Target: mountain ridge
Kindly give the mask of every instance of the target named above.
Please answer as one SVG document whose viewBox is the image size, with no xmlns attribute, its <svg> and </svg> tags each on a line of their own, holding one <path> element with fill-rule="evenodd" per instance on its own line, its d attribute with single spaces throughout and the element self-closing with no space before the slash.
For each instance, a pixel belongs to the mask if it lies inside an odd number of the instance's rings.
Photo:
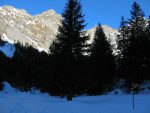
<svg viewBox="0 0 150 113">
<path fill-rule="evenodd" d="M 33 16 L 27 13 L 27 11 L 23 9 L 18 9 L 14 7 L 6 5 L 7 6 L 4 6 L 0 7 L 0 25 L 1 23 L 0 32 L 3 40 L 5 40 L 7 36 L 7 38 L 11 43 L 15 43 L 18 41 L 22 43 L 23 45 L 26 43 L 27 43 L 40 51 L 44 51 L 48 52 L 49 47 L 52 42 L 55 38 L 57 33 L 58 33 L 58 28 L 60 24 L 61 26 L 61 20 L 64 18 L 59 14 L 57 14 L 55 10 L 51 9 L 43 12 L 40 14 L 35 15 Z M 113 48 L 116 48 L 116 37 L 118 33 L 118 30 L 112 28 L 107 25 L 104 25 L 102 26 L 107 37 L 110 41 L 113 46 Z M 93 40 L 96 27 L 96 26 L 88 30 L 86 30 L 86 35 L 90 35 L 90 40 L 87 42 L 91 43 Z"/>
</svg>

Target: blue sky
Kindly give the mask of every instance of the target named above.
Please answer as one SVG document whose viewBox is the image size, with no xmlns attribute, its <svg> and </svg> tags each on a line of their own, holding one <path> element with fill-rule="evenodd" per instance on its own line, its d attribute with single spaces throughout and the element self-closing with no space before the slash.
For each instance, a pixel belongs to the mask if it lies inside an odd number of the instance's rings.
<svg viewBox="0 0 150 113">
<path fill-rule="evenodd" d="M 126 16 L 124 17 L 129 18 L 130 16 L 130 12 L 131 6 L 134 0 L 86 0 L 81 0 L 83 8 L 83 11 L 85 15 L 86 23 L 88 23 L 88 26 L 87 24 L 86 29 L 93 27 L 99 22 L 102 24 L 106 24 L 114 28 L 118 28 L 121 16 Z M 7 5 L 11 5 L 17 8 L 19 8 L 27 10 L 27 12 L 33 15 L 39 14 L 40 13 L 46 10 L 50 9 L 54 9 L 57 13 L 61 14 L 64 8 L 65 4 L 67 0 L 0 0 L 0 6 Z M 147 18 L 150 14 L 150 0 L 135 0 L 136 1 L 140 4 L 141 7 L 144 11 Z"/>
</svg>

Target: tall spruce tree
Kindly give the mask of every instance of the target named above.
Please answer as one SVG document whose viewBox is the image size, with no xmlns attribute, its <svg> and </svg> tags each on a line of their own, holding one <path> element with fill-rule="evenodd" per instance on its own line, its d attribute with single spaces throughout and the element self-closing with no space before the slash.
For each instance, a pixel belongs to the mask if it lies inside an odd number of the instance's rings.
<svg viewBox="0 0 150 113">
<path fill-rule="evenodd" d="M 125 57 L 126 68 L 125 72 L 126 71 L 128 75 L 128 78 L 130 81 L 141 82 L 146 74 L 147 74 L 148 54 L 147 54 L 149 50 L 150 43 L 149 38 L 145 35 L 146 31 L 146 20 L 144 18 L 144 13 L 140 7 L 138 3 L 134 2 L 132 6 L 131 14 L 131 18 L 128 20 L 127 35 L 126 33 L 127 40 L 126 51 L 124 55 Z"/>
<path fill-rule="evenodd" d="M 122 15 L 121 19 L 119 32 L 120 34 L 119 33 L 118 38 L 117 42 L 118 40 L 118 45 L 119 53 L 120 57 L 123 57 L 123 53 L 125 49 L 125 43 L 126 35 L 127 27 L 126 22 L 123 16 Z"/>
<path fill-rule="evenodd" d="M 94 40 L 91 50 L 91 57 L 92 61 L 91 61 L 93 65 L 93 75 L 92 75 L 94 79 L 95 85 L 93 89 L 94 89 L 97 91 L 98 92 L 101 91 L 106 90 L 102 88 L 106 88 L 106 83 L 109 86 L 113 78 L 113 73 L 115 69 L 115 64 L 114 57 L 112 53 L 113 53 L 110 43 L 109 41 L 108 43 L 107 37 L 106 37 L 102 27 L 99 23 L 98 26 L 97 26 L 94 38 Z M 96 89 L 94 88 L 98 88 L 98 89 Z M 107 88 L 109 88 L 108 86 Z M 98 91 L 96 90 L 98 90 L 100 91 Z"/>
<path fill-rule="evenodd" d="M 126 62 L 125 64 L 125 57 L 127 56 L 125 56 L 127 44 L 127 37 L 128 39 L 127 35 L 128 31 L 127 33 L 127 23 L 122 15 L 120 24 L 119 35 L 117 37 L 118 48 L 119 52 L 118 51 L 118 56 L 117 60 L 118 60 L 117 64 L 118 72 L 119 77 L 124 78 L 126 74 L 125 73 L 125 69 L 126 65 L 125 67 Z"/>
<path fill-rule="evenodd" d="M 64 11 L 62 15 L 63 17 L 62 24 L 63 25 L 59 26 L 59 32 L 56 37 L 57 37 L 56 40 L 54 40 L 52 45 L 50 47 L 50 52 L 53 54 L 58 54 L 56 55 L 63 54 L 66 56 L 74 57 L 78 59 L 81 55 L 82 56 L 85 51 L 84 47 L 86 47 L 86 41 L 88 40 L 88 36 L 85 36 L 82 31 L 86 25 L 84 24 L 85 20 L 84 19 L 84 15 L 82 13 L 82 7 L 80 2 L 78 1 L 80 0 L 68 0 L 68 2 L 65 7 Z"/>
<path fill-rule="evenodd" d="M 150 56 L 149 52 L 150 48 L 150 15 L 149 18 L 147 22 L 146 31 L 144 31 L 144 35 L 143 39 L 144 37 L 144 41 L 146 48 L 147 49 L 143 48 L 144 50 L 145 55 L 144 53 L 145 57 L 146 56 L 144 59 L 144 63 L 146 64 L 142 65 L 146 68 L 145 70 L 144 79 L 149 79 L 150 81 Z"/>
<path fill-rule="evenodd" d="M 50 51 L 57 63 L 55 64 L 56 68 L 55 75 L 56 73 L 56 78 L 59 84 L 58 85 L 59 88 L 61 93 L 68 94 L 69 96 L 68 95 L 69 99 L 72 92 L 76 90 L 72 87 L 78 87 L 74 85 L 76 84 L 77 85 L 76 81 L 79 73 L 79 67 L 80 67 L 79 63 L 81 59 L 83 56 L 84 52 L 86 52 L 86 47 L 89 45 L 86 45 L 86 41 L 87 41 L 89 37 L 84 35 L 82 31 L 86 25 L 84 24 L 85 20 L 84 21 L 84 16 L 82 13 L 82 8 L 81 4 L 79 0 L 68 0 L 68 2 L 66 4 L 64 11 L 62 15 L 63 17 L 61 26 L 59 26 L 59 32 L 56 36 L 56 39 L 55 39 L 50 47 Z"/>
</svg>

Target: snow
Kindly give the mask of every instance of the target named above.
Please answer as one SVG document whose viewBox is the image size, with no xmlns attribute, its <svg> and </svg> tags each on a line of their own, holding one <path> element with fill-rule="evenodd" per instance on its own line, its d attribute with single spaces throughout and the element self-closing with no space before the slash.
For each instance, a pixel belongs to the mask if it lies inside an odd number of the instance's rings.
<svg viewBox="0 0 150 113">
<path fill-rule="evenodd" d="M 43 51 L 47 53 L 48 53 L 49 50 L 47 49 L 41 48 L 43 47 L 37 47 L 37 48 L 39 52 L 43 52 Z"/>
<path fill-rule="evenodd" d="M 37 42 L 26 36 L 25 37 L 31 42 L 33 42 L 31 43 L 36 45 L 36 49 L 40 52 L 44 51 L 48 53 L 49 52 L 45 49 L 41 47 L 40 48 L 38 44 L 37 43 Z"/>
<path fill-rule="evenodd" d="M 33 21 L 29 21 L 26 23 L 27 25 L 30 24 L 36 24 L 34 20 Z"/>
<path fill-rule="evenodd" d="M 3 41 L 7 41 L 9 43 L 14 44 L 14 42 L 8 38 L 6 34 L 2 33 L 2 39 Z"/>
<path fill-rule="evenodd" d="M 133 111 L 132 106 L 132 95 L 127 94 L 119 95 L 112 95 L 92 96 L 82 96 L 73 98 L 73 101 L 71 101 L 67 102 L 66 99 L 62 99 L 50 96 L 49 97 L 47 93 L 41 93 L 38 91 L 24 92 L 18 91 L 10 86 L 7 82 L 4 82 L 4 87 L 3 91 L 0 92 L 0 113 L 150 113 L 150 106 L 149 108 L 150 102 L 150 95 L 148 94 L 139 94 L 135 95 L 135 108 Z"/>
<path fill-rule="evenodd" d="M 140 87 L 141 91 L 138 93 L 143 94 L 150 94 L 150 81 L 145 81 L 144 83 L 140 85 Z"/>
<path fill-rule="evenodd" d="M 14 42 L 8 38 L 6 34 L 2 33 L 2 40 L 7 42 L 2 46 L 0 46 L 0 51 L 2 51 L 6 56 L 11 58 L 12 57 L 13 57 L 15 50 Z"/>
<path fill-rule="evenodd" d="M 12 87 L 9 83 L 5 82 L 2 84 L 4 85 L 3 90 L 2 92 L 6 94 L 9 93 L 9 94 L 13 94 L 17 92 L 17 89 L 13 88 Z"/>
<path fill-rule="evenodd" d="M 15 52 L 15 49 L 14 42 L 8 38 L 6 34 L 2 33 L 2 40 L 7 42 L 2 46 L 0 46 L 0 51 L 1 51 L 8 57 L 12 58 Z M 25 36 L 29 41 L 36 45 L 37 50 L 40 52 L 44 51 L 48 53 L 48 50 L 44 49 L 45 48 L 39 47 L 39 44 L 38 46 L 37 42 L 26 36 Z"/>
<path fill-rule="evenodd" d="M 15 52 L 15 46 L 12 44 L 10 43 L 6 43 L 2 46 L 0 46 L 0 51 L 2 51 L 7 57 L 12 58 Z"/>
<path fill-rule="evenodd" d="M 124 95 L 125 93 L 126 92 L 122 90 L 124 89 L 120 89 L 119 88 L 115 89 L 107 94 L 108 95 Z"/>
</svg>

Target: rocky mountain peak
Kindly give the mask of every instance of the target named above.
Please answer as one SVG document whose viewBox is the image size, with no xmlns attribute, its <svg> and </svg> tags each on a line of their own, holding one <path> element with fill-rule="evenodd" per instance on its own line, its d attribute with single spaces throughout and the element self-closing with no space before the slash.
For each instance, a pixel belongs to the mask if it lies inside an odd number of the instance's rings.
<svg viewBox="0 0 150 113">
<path fill-rule="evenodd" d="M 25 11 L 27 10 L 22 9 L 18 9 L 8 5 L 7 5 L 0 7 L 0 10 L 4 10 L 2 11 L 9 15 L 17 15 L 15 14 L 22 15 L 28 15 L 29 17 L 29 14 Z"/>
<path fill-rule="evenodd" d="M 56 11 L 52 9 L 45 11 L 40 14 L 41 15 L 49 16 L 56 15 L 57 15 Z"/>
<path fill-rule="evenodd" d="M 58 29 L 59 25 L 61 25 L 62 16 L 59 14 L 58 14 L 53 10 L 48 10 L 43 12 L 43 13 L 33 16 L 29 14 L 24 10 L 22 9 L 18 9 L 11 6 L 2 6 L 4 7 L 0 7 L 0 26 L 1 24 L 0 30 L 0 34 L 1 34 L 3 39 L 8 40 L 11 42 L 15 42 L 19 41 L 23 44 L 27 43 L 40 50 L 40 51 L 45 50 L 43 51 L 48 51 L 48 49 L 53 39 L 55 39 L 57 32 L 58 34 Z M 111 42 L 112 46 L 116 44 L 116 36 L 118 32 L 117 29 L 114 29 L 108 26 L 109 25 L 105 25 L 103 26 L 102 26 L 106 35 Z M 86 35 L 90 35 L 91 39 L 89 42 L 92 42 L 94 35 L 96 27 L 96 26 L 86 31 Z"/>
<path fill-rule="evenodd" d="M 19 41 L 24 44 L 27 43 L 32 46 L 39 49 L 39 50 L 43 50 L 47 51 L 49 47 L 50 44 L 55 37 L 56 33 L 57 33 L 58 25 L 60 25 L 61 16 L 54 11 L 55 10 L 50 10 L 46 11 L 41 14 L 34 16 L 33 16 L 29 14 L 24 10 L 20 9 L 17 9 L 11 6 L 2 6 L 4 7 L 0 7 L 0 25 L 1 25 L 0 29 L 0 33 L 1 35 L 6 37 L 14 42 L 17 41 Z"/>
<path fill-rule="evenodd" d="M 104 31 L 108 31 L 110 33 L 118 32 L 118 30 L 110 27 L 111 26 L 105 25 L 101 26 L 103 27 Z"/>
</svg>

